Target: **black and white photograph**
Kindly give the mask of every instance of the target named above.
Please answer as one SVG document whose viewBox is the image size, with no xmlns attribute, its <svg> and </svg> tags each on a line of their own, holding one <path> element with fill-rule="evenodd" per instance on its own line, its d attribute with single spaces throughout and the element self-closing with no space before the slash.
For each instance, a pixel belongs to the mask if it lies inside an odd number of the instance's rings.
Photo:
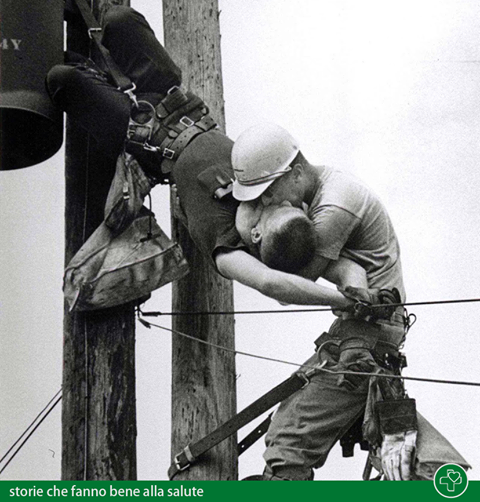
<svg viewBox="0 0 480 502">
<path fill-rule="evenodd" d="M 454 463 L 469 480 L 480 480 L 480 377 L 478 324 L 480 309 L 480 5 L 473 0 L 73 0 L 1 0 L 0 17 L 0 480 L 295 480 L 433 480 L 439 467 Z"/>
</svg>

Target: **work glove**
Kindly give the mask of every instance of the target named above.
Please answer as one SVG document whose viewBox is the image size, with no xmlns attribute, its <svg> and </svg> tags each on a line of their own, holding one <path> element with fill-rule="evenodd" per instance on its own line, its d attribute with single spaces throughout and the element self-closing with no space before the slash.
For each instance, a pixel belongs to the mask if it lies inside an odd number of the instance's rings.
<svg viewBox="0 0 480 502">
<path fill-rule="evenodd" d="M 390 319 L 396 308 L 395 304 L 401 303 L 401 298 L 398 289 L 394 288 L 390 290 L 386 289 L 370 288 L 370 289 L 348 286 L 344 289 L 340 289 L 341 293 L 348 298 L 357 302 L 352 306 L 346 310 L 353 314 L 355 318 L 364 319 Z M 382 307 L 375 307 L 375 305 L 382 305 Z M 395 305 L 389 306 L 391 304 Z"/>
<path fill-rule="evenodd" d="M 382 442 L 380 452 L 382 468 L 385 476 L 387 480 L 411 480 L 415 457 L 417 434 L 417 423 L 415 399 L 402 399 L 400 400 L 385 401 L 377 403 L 376 407 L 380 423 L 380 430 L 382 437 Z"/>
</svg>

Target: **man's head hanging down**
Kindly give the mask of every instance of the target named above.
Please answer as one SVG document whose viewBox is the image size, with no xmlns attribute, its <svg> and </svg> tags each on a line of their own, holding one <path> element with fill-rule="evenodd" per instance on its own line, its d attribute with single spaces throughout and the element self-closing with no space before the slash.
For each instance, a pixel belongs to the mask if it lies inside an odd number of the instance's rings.
<svg viewBox="0 0 480 502">
<path fill-rule="evenodd" d="M 314 257 L 316 242 L 316 233 L 312 223 L 301 209 L 305 186 L 305 178 L 302 165 L 306 162 L 299 149 L 298 142 L 284 129 L 274 124 L 267 123 L 253 126 L 242 133 L 235 143 L 232 152 L 232 163 L 236 178 L 233 185 L 233 194 L 236 199 L 242 201 L 237 212 L 236 225 L 242 238 L 256 255 L 269 267 L 292 273 L 300 272 Z"/>
</svg>

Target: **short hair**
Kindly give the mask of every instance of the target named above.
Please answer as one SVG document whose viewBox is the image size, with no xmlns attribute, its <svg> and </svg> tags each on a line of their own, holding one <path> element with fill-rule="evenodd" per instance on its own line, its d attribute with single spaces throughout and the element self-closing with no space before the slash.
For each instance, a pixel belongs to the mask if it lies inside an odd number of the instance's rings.
<svg viewBox="0 0 480 502">
<path fill-rule="evenodd" d="M 260 255 L 262 262 L 271 268 L 290 273 L 296 273 L 309 264 L 315 253 L 317 241 L 315 228 L 311 220 L 305 215 L 297 214 L 286 221 L 276 228 L 272 228 L 267 234 L 262 237 L 260 249 Z"/>
</svg>

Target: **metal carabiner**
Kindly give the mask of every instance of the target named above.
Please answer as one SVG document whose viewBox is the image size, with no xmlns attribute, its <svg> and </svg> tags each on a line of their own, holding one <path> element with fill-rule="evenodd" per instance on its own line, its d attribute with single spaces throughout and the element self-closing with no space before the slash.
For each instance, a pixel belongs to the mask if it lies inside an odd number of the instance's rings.
<svg viewBox="0 0 480 502">
<path fill-rule="evenodd" d="M 138 122 L 135 118 L 135 114 L 131 113 L 130 120 L 137 125 L 142 126 L 149 126 L 154 122 L 155 118 L 155 109 L 153 105 L 149 102 L 144 100 L 138 100 L 140 101 L 135 101 L 136 105 L 136 109 L 135 113 L 143 113 L 141 112 L 149 113 L 149 119 L 143 122 Z"/>
</svg>

